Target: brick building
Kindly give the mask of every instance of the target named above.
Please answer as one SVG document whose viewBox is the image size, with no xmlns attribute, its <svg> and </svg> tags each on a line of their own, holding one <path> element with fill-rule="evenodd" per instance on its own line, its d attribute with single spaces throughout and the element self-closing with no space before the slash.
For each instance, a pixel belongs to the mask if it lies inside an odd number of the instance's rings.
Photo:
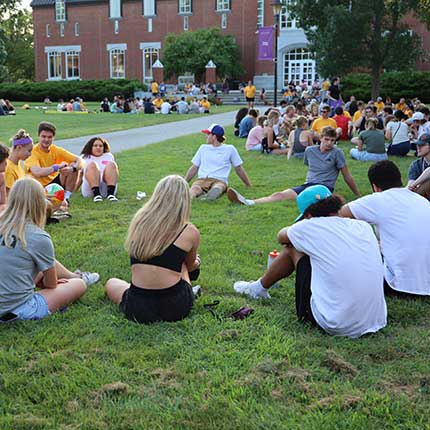
<svg viewBox="0 0 430 430">
<path fill-rule="evenodd" d="M 241 51 L 241 60 L 245 70 L 244 80 L 253 79 L 258 87 L 273 88 L 273 61 L 257 61 L 257 29 L 261 26 L 273 26 L 272 0 L 32 0 L 36 67 L 36 80 L 107 79 L 134 78 L 147 82 L 151 81 L 153 74 L 152 65 L 160 57 L 166 34 L 217 26 L 225 33 L 233 35 Z M 307 47 L 308 43 L 304 33 L 289 16 L 287 8 L 283 7 L 280 19 L 280 28 L 278 42 L 278 64 L 279 88 L 292 79 L 313 81 L 315 77 L 315 63 Z"/>
</svg>

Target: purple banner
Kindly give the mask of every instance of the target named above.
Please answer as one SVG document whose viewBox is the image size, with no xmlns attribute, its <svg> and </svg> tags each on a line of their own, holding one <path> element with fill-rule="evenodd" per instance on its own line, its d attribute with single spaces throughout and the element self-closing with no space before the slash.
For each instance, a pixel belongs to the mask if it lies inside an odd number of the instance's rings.
<svg viewBox="0 0 430 430">
<path fill-rule="evenodd" d="M 273 27 L 261 27 L 258 31 L 258 61 L 273 61 L 273 37 L 274 31 Z"/>
</svg>

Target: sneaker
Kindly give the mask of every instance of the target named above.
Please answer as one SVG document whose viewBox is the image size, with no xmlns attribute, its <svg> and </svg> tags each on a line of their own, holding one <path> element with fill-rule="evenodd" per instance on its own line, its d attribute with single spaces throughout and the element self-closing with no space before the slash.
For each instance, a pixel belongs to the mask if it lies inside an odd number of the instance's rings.
<svg viewBox="0 0 430 430">
<path fill-rule="evenodd" d="M 212 201 L 217 199 L 218 198 L 223 194 L 223 190 L 217 187 L 213 188 L 211 188 L 206 195 L 206 200 Z"/>
<path fill-rule="evenodd" d="M 81 276 L 81 277 L 84 281 L 87 287 L 89 287 L 94 284 L 98 282 L 100 278 L 100 276 L 98 273 L 94 272 L 86 272 L 88 271 L 81 272 L 80 270 L 76 270 L 75 273 Z"/>
<path fill-rule="evenodd" d="M 192 289 L 194 297 L 195 298 L 199 297 L 202 294 L 201 287 L 200 285 L 195 285 L 197 286 L 192 287 Z"/>
<path fill-rule="evenodd" d="M 253 204 L 252 201 L 247 199 L 233 188 L 229 188 L 227 191 L 227 196 L 230 201 L 234 203 L 250 206 Z"/>
<path fill-rule="evenodd" d="M 95 197 L 94 195 L 93 202 L 101 202 L 103 201 L 103 197 L 100 195 L 96 195 Z"/>
<path fill-rule="evenodd" d="M 107 197 L 107 201 L 108 200 L 112 202 L 114 202 L 118 201 L 118 199 L 115 195 L 108 195 Z"/>
<path fill-rule="evenodd" d="M 261 286 L 260 282 L 256 281 L 252 281 L 248 282 L 244 281 L 238 281 L 234 283 L 233 289 L 238 293 L 244 294 L 251 298 L 256 299 L 270 299 L 270 295 L 267 290 Z"/>
</svg>

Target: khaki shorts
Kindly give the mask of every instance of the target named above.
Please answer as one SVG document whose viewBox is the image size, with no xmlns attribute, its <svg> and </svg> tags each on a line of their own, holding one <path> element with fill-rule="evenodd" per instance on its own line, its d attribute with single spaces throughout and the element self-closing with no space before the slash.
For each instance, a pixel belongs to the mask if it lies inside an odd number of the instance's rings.
<svg viewBox="0 0 430 430">
<path fill-rule="evenodd" d="M 198 179 L 191 185 L 200 187 L 203 191 L 203 192 L 207 193 L 210 189 L 216 186 L 216 187 L 220 188 L 225 192 L 227 188 L 227 184 L 221 180 L 209 178 L 206 178 L 202 179 Z"/>
</svg>

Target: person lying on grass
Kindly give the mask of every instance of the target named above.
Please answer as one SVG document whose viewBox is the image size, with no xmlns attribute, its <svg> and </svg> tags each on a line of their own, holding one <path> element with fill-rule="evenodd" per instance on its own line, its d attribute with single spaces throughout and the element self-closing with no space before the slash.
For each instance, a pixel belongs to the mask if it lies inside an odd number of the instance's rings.
<svg viewBox="0 0 430 430">
<path fill-rule="evenodd" d="M 86 284 L 77 274 L 75 279 L 61 279 L 57 271 L 53 243 L 48 233 L 44 229 L 46 214 L 46 201 L 44 189 L 39 182 L 31 178 L 27 177 L 17 181 L 13 186 L 9 194 L 6 208 L 0 215 L 0 322 L 5 322 L 17 319 L 26 320 L 41 319 L 63 308 L 81 297 L 86 292 Z M 42 288 L 36 292 L 36 286 Z"/>
<path fill-rule="evenodd" d="M 119 176 L 119 171 L 113 155 L 110 151 L 109 143 L 104 139 L 100 137 L 93 137 L 86 143 L 81 152 L 82 158 L 85 162 L 82 185 L 81 190 L 83 197 L 93 197 L 93 202 L 101 202 L 104 198 L 113 202 L 118 201 L 116 193 Z"/>
<path fill-rule="evenodd" d="M 198 180 L 193 183 L 190 191 L 192 199 L 201 196 L 205 193 L 204 198 L 208 200 L 215 200 L 219 197 L 226 191 L 228 179 L 232 165 L 238 176 L 246 186 L 251 186 L 251 184 L 245 170 L 242 166 L 243 162 L 234 146 L 225 144 L 224 129 L 220 125 L 212 124 L 208 129 L 201 131 L 207 135 L 206 144 L 202 144 L 192 160 L 192 165 L 186 174 L 185 179 L 188 183 L 198 173 Z"/>
<path fill-rule="evenodd" d="M 304 156 L 304 164 L 309 167 L 305 183 L 302 185 L 279 192 L 276 192 L 269 196 L 253 200 L 246 198 L 233 188 L 229 188 L 227 192 L 228 199 L 232 202 L 249 206 L 256 204 L 269 203 L 284 200 L 295 200 L 302 191 L 311 186 L 319 184 L 325 186 L 333 192 L 340 171 L 345 181 L 354 194 L 358 196 L 361 195 L 353 178 L 348 169 L 343 152 L 335 146 L 336 136 L 336 130 L 331 127 L 324 127 L 321 133 L 321 144 L 318 146 L 310 146 L 306 148 Z"/>
<path fill-rule="evenodd" d="M 289 227 L 283 228 L 278 234 L 278 241 L 284 248 L 274 260 L 264 275 L 259 280 L 249 282 L 241 281 L 234 283 L 234 290 L 255 299 L 270 298 L 268 289 L 278 281 L 296 272 L 295 289 L 297 318 L 322 328 L 328 334 L 356 338 L 368 333 L 376 332 L 387 325 L 387 312 L 383 288 L 383 265 L 377 241 L 370 225 L 365 222 L 341 218 L 338 213 L 342 205 L 342 199 L 332 194 L 328 188 L 322 185 L 315 185 L 308 188 L 298 195 L 297 203 L 300 213 L 296 223 Z"/>
<path fill-rule="evenodd" d="M 430 233 L 425 227 L 430 217 L 430 206 L 427 199 L 415 192 L 403 187 L 400 170 L 394 162 L 386 160 L 373 164 L 368 171 L 368 178 L 374 193 L 358 199 L 343 206 L 340 212 L 341 216 L 363 220 L 376 226 L 380 237 L 381 252 L 384 262 L 385 294 L 404 297 L 417 297 L 430 296 Z"/>
<path fill-rule="evenodd" d="M 197 228 L 189 222 L 191 204 L 190 191 L 187 183 L 181 176 L 171 175 L 160 180 L 148 202 L 136 213 L 130 225 L 125 245 L 130 256 L 131 268 L 131 284 L 120 279 L 112 278 L 107 281 L 106 290 L 109 299 L 120 306 L 127 319 L 141 323 L 150 323 L 158 321 L 176 321 L 185 318 L 190 312 L 193 306 L 194 296 L 190 281 L 190 273 L 199 268 L 200 260 L 197 255 L 200 239 L 200 234 Z"/>
</svg>

